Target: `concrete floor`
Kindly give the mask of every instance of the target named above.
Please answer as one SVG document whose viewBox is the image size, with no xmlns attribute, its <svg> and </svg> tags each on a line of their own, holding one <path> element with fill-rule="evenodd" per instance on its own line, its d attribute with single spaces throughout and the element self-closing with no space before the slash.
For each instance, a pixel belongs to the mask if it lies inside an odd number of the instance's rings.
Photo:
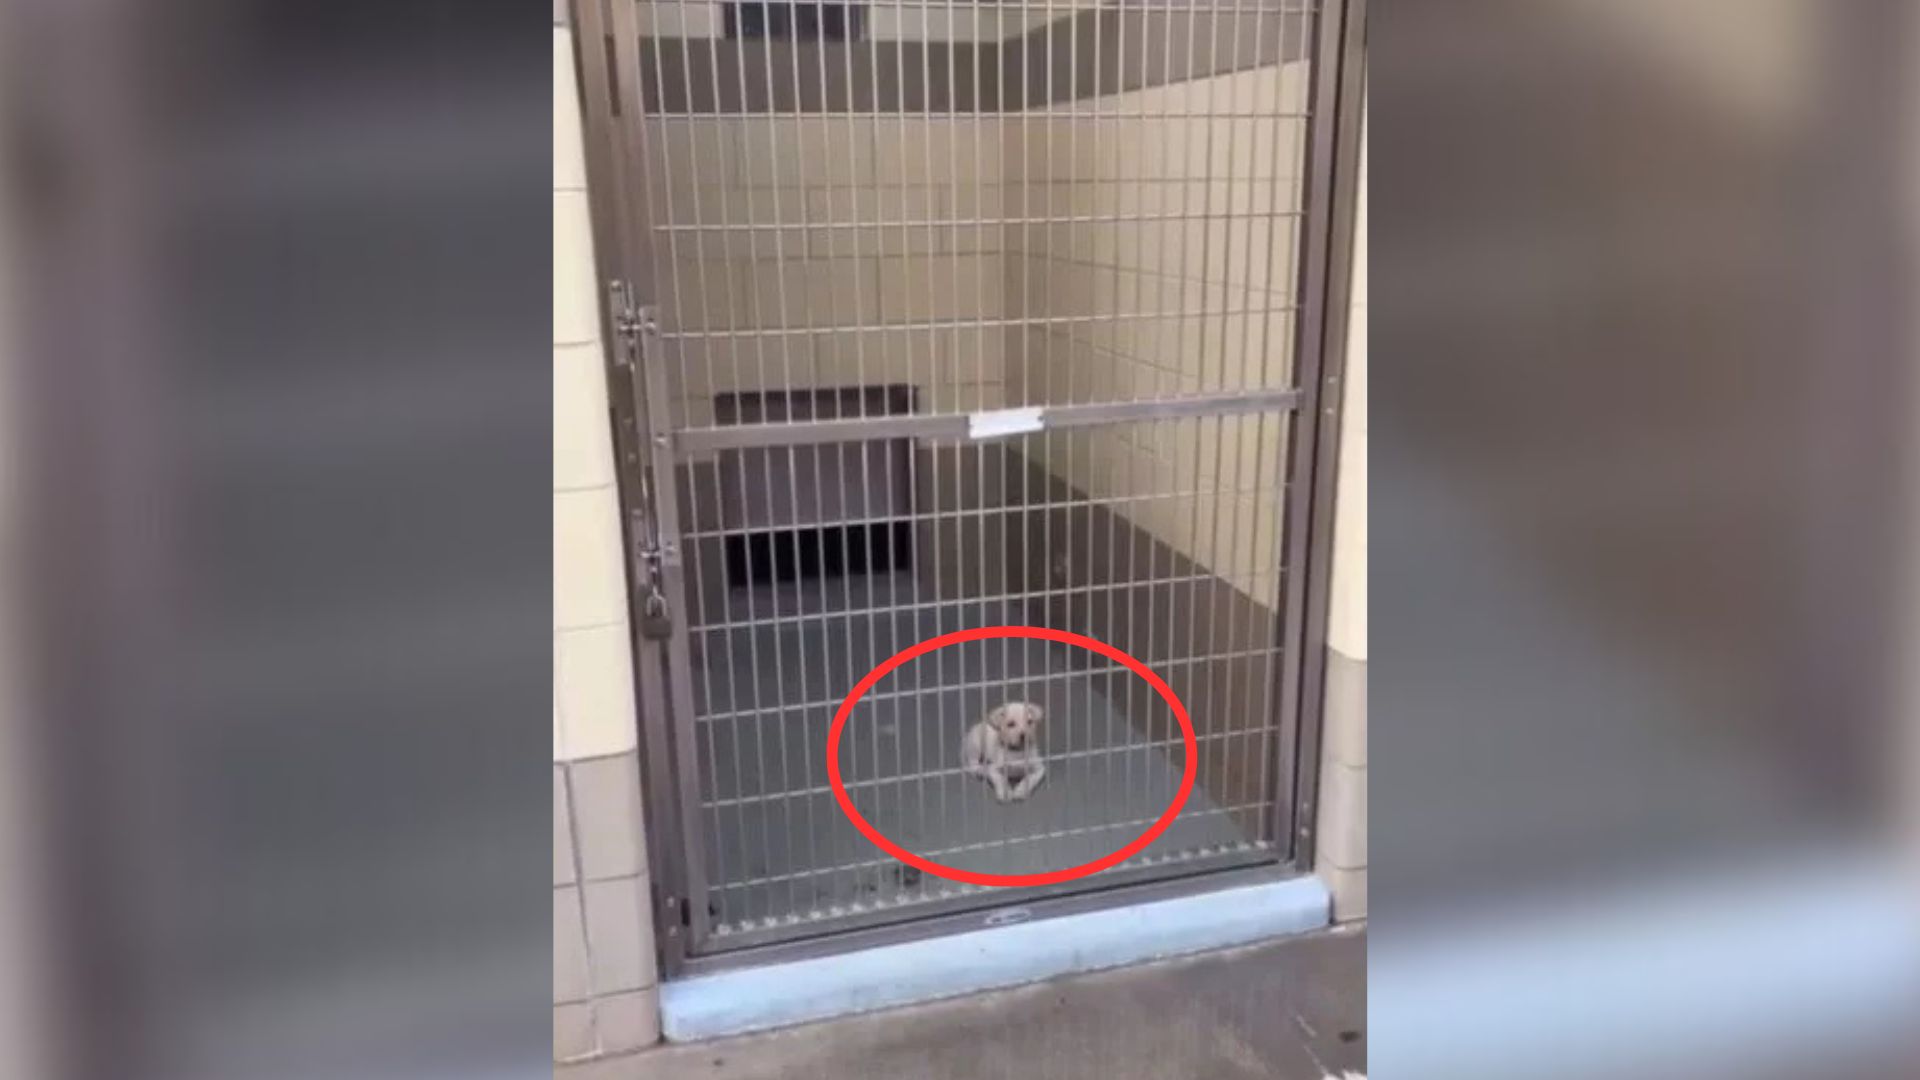
<svg viewBox="0 0 1920 1080">
<path fill-rule="evenodd" d="M 583 1065 L 555 1068 L 557 1080 L 850 1080 L 868 1077 L 909 1080 L 1312 1080 L 1366 1072 L 1366 940 L 1364 929 L 1335 929 L 1270 944 L 1114 971 L 741 1038 L 669 1047 Z"/>
</svg>

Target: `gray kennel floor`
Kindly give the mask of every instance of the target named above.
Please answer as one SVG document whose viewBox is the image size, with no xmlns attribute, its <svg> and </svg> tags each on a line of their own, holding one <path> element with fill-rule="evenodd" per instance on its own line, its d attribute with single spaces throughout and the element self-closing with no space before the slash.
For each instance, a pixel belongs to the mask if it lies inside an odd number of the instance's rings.
<svg viewBox="0 0 1920 1080">
<path fill-rule="evenodd" d="M 1087 671 L 1105 660 L 1069 646 L 1027 640 L 950 645 L 889 674 L 851 713 L 840 748 L 843 777 L 860 813 L 897 843 L 945 864 L 991 873 L 1036 872 L 1081 864 L 1123 846 L 1163 812 L 1177 790 L 1181 753 L 1151 744 L 1179 738 L 1169 711 L 1159 707 L 1151 733 L 1136 729 L 1112 699 L 1153 693 L 1136 676 Z M 714 915 L 719 926 L 744 928 L 969 890 L 897 863 L 866 840 L 840 811 L 825 781 L 825 749 L 832 715 L 853 684 L 881 661 L 919 640 L 968 626 L 1028 623 L 1019 604 L 956 602 L 912 607 L 914 581 L 902 574 L 735 590 L 727 616 L 732 628 L 695 633 L 693 662 Z M 1048 711 L 1042 738 L 1050 769 L 1045 783 L 1025 802 L 1002 804 L 958 765 L 962 736 L 991 705 L 1011 698 L 1036 701 Z M 1158 858 L 1247 846 L 1241 831 L 1197 786 L 1180 817 L 1142 856 Z"/>
</svg>

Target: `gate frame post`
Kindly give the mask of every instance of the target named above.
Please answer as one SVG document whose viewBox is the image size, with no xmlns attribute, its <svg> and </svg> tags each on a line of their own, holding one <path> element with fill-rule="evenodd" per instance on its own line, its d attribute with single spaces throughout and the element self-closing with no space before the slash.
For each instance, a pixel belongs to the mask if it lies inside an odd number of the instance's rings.
<svg viewBox="0 0 1920 1080">
<path fill-rule="evenodd" d="M 1301 264 L 1303 317 L 1294 342 L 1302 400 L 1288 434 L 1290 497 L 1283 536 L 1286 598 L 1283 614 L 1284 664 L 1277 692 L 1282 703 L 1281 732 L 1293 732 L 1292 743 L 1282 746 L 1282 783 L 1291 782 L 1290 798 L 1274 799 L 1274 837 L 1289 837 L 1288 865 L 1303 875 L 1314 871 L 1334 513 L 1355 238 L 1362 103 L 1365 79 L 1366 0 L 1322 0 L 1309 109 L 1307 187 L 1303 195 L 1308 233 Z"/>
</svg>

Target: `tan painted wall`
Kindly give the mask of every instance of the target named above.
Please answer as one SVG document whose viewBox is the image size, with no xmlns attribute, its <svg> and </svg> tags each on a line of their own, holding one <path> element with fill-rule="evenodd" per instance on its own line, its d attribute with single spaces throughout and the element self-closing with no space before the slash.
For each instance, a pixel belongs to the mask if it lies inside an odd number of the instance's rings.
<svg viewBox="0 0 1920 1080">
<path fill-rule="evenodd" d="M 731 390 L 897 382 L 918 386 L 922 411 L 963 411 L 998 407 L 1003 401 L 1003 334 L 997 329 L 851 333 L 833 328 L 998 317 L 1004 272 L 998 228 L 929 227 L 926 222 L 999 217 L 1001 202 L 1000 142 L 990 123 L 950 120 L 755 116 L 651 121 L 647 189 L 653 220 L 674 225 L 656 258 L 664 326 L 712 337 L 665 341 L 676 378 L 676 421 L 686 427 L 713 423 L 713 396 Z M 806 328 L 829 332 L 755 334 Z"/>
<path fill-rule="evenodd" d="M 675 375 L 677 423 L 687 427 L 712 424 L 714 394 L 738 390 L 894 382 L 917 386 L 921 411 L 971 411 L 1004 405 L 1004 333 L 997 327 L 943 331 L 755 335 L 752 331 L 991 318 L 1001 315 L 1005 269 L 999 227 L 927 227 L 927 221 L 997 220 L 1003 211 L 1002 158 L 1005 125 L 989 120 L 900 117 L 760 116 L 652 120 L 645 191 L 653 222 L 674 225 L 656 263 L 665 326 L 716 336 L 666 343 Z M 870 36 L 876 40 L 992 40 L 1047 20 L 1045 13 L 928 10 L 872 8 Z M 719 9 L 677 5 L 657 13 L 694 39 L 718 35 Z M 754 224 L 751 230 L 692 227 Z"/>
<path fill-rule="evenodd" d="M 1008 390 L 1017 400 L 1058 402 L 1124 400 L 1284 386 L 1290 381 L 1292 320 L 1284 311 L 1293 281 L 1295 218 L 1271 213 L 1295 205 L 1304 121 L 1269 117 L 1182 121 L 1182 113 L 1239 113 L 1305 111 L 1305 64 L 1289 64 L 1078 102 L 1077 111 L 1122 114 L 1116 119 L 1077 120 L 1069 110 L 1026 124 L 1008 136 L 1008 183 L 1024 174 L 1037 181 L 1013 216 L 1090 218 L 1183 215 L 1191 220 L 1092 222 L 1008 230 L 1008 310 L 1041 318 L 1118 315 L 1114 321 L 1067 322 L 1027 328 Z M 1099 498 L 1169 493 L 1204 493 L 1120 504 L 1128 518 L 1257 599 L 1275 604 L 1279 579 L 1272 571 L 1280 527 L 1279 463 L 1286 430 L 1280 417 L 1234 417 L 1197 423 L 1122 425 L 1096 432 L 1069 452 L 1057 443 L 1048 468 Z M 1200 310 L 1232 313 L 1206 318 L 1145 319 L 1127 316 Z"/>
</svg>

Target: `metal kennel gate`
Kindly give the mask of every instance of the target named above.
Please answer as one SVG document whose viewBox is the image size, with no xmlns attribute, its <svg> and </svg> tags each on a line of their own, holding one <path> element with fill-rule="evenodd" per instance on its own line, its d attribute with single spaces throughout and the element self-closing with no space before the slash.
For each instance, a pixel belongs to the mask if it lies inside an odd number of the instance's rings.
<svg viewBox="0 0 1920 1080">
<path fill-rule="evenodd" d="M 982 924 L 1310 868 L 1333 439 L 1345 321 L 1363 4 L 1333 0 L 718 2 L 714 0 L 576 0 L 576 17 L 626 516 L 659 940 L 669 972 Z M 1180 693 L 1196 726 L 1199 780 L 1182 816 L 1140 857 L 1091 879 L 1042 889 L 984 890 L 912 871 L 866 843 L 839 811 L 823 776 L 826 725 L 855 680 L 900 649 L 951 629 L 1000 624 L 1047 625 L 1093 635 L 1145 661 Z M 850 717 L 840 759 L 850 799 L 891 838 L 936 860 L 993 874 L 1080 865 L 1138 836 L 1171 798 L 1185 757 L 1169 711 L 1131 673 L 1066 646 L 998 640 L 944 649 L 896 671 Z M 1001 804 L 959 768 L 960 737 L 994 703 L 1041 704 L 1048 779 L 1028 800 Z"/>
</svg>

